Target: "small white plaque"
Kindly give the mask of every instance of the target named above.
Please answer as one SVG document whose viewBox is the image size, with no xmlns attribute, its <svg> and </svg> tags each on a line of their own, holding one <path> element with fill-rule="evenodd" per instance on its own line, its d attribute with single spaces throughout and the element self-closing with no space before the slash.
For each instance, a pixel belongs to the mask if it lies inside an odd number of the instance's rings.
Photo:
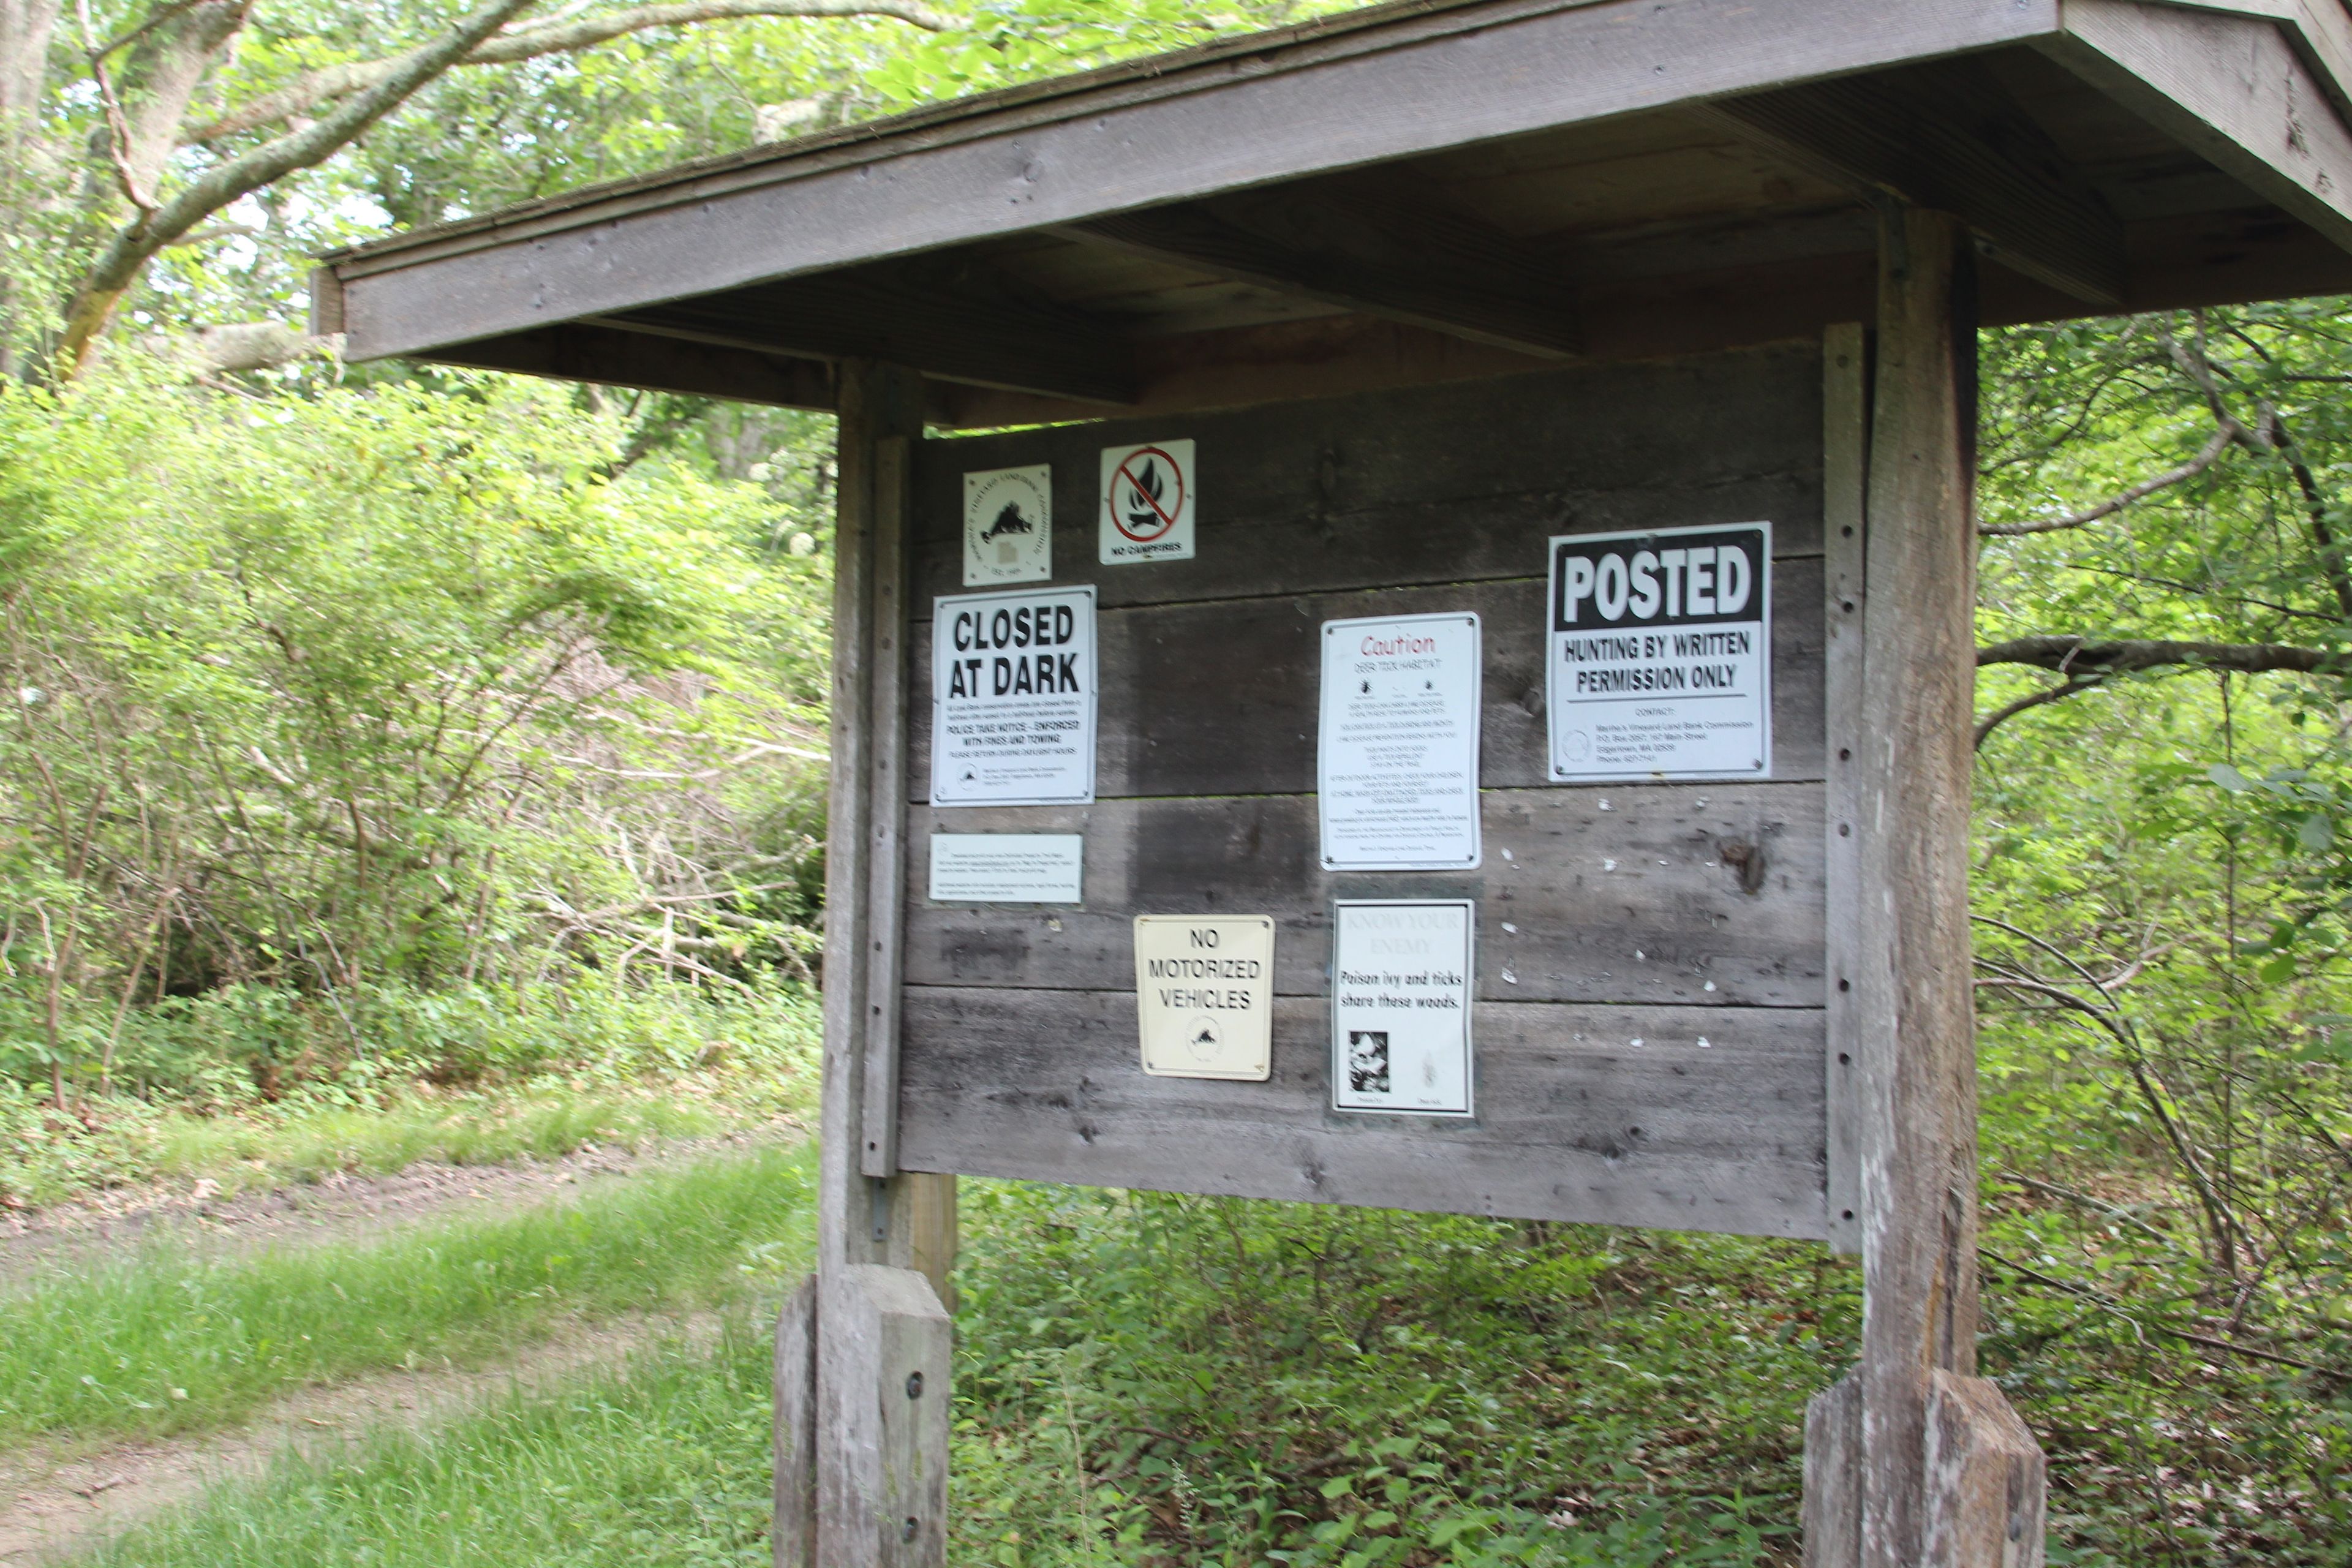
<svg viewBox="0 0 2352 1568">
<path fill-rule="evenodd" d="M 1475 905 L 1469 900 L 1342 900 L 1334 905 L 1332 1105 L 1339 1110 L 1468 1116 L 1474 1108 L 1470 1011 L 1473 998 Z"/>
<path fill-rule="evenodd" d="M 1101 497 L 1098 527 L 1099 561 L 1105 565 L 1194 558 L 1196 486 L 1193 440 L 1185 439 L 1104 448 L 1101 454 Z"/>
<path fill-rule="evenodd" d="M 1549 695 L 1549 777 L 1556 782 L 1769 777 L 1771 766 L 1770 524 L 1756 523 L 1558 537 L 1550 540 Z"/>
<path fill-rule="evenodd" d="M 1082 901 L 1084 837 L 1078 835 L 995 834 L 933 834 L 929 842 L 929 898 L 936 901 L 1077 904 Z"/>
<path fill-rule="evenodd" d="M 1089 586 L 937 597 L 933 622 L 934 688 L 931 804 L 937 805 L 1087 804 L 1094 800 L 1097 700 L 1095 589 Z"/>
<path fill-rule="evenodd" d="M 1481 854 L 1478 779 L 1481 679 L 1481 623 L 1475 613 L 1328 621 L 1323 626 L 1318 755 L 1318 808 L 1322 867 L 1327 870 L 1466 869 L 1479 866 Z"/>
<path fill-rule="evenodd" d="M 975 586 L 1050 580 L 1051 571 L 1052 499 L 1050 465 L 966 473 L 963 477 L 963 585 Z"/>
<path fill-rule="evenodd" d="M 1149 1075 L 1263 1081 L 1270 1076 L 1274 920 L 1265 916 L 1137 916 L 1134 933 L 1142 1068 Z"/>
</svg>

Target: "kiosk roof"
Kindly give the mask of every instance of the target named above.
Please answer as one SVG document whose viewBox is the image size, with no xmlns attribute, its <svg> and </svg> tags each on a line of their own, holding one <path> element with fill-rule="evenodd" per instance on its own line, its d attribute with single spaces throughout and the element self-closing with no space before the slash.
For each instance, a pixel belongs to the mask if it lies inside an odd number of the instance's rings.
<svg viewBox="0 0 2352 1568">
<path fill-rule="evenodd" d="M 937 106 L 447 224 L 327 256 L 313 280 L 318 328 L 346 332 L 352 358 L 415 358 L 818 408 L 833 406 L 835 361 L 869 356 L 922 371 L 937 424 L 985 426 L 1242 405 L 1534 369 L 1566 357 L 1633 358 L 1776 341 L 1872 314 L 1876 205 L 1890 197 L 1958 214 L 1980 240 L 1984 320 L 2009 322 L 2352 290 L 2352 16 L 2341 0 L 1407 0 L 1378 8 Z"/>
</svg>

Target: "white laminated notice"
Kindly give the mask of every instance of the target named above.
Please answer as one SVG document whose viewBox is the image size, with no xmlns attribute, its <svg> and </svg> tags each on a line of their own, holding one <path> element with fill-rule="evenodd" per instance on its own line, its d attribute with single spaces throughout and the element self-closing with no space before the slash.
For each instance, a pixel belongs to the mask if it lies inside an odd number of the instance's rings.
<svg viewBox="0 0 2352 1568">
<path fill-rule="evenodd" d="M 1548 671 L 1549 777 L 1557 782 L 1652 778 L 1765 778 L 1771 771 L 1771 525 L 1759 522 L 1633 532 L 1571 535 L 1551 539 Z"/>
<path fill-rule="evenodd" d="M 1097 701 L 1095 590 L 1091 585 L 938 597 L 933 620 L 934 694 L 931 805 L 936 805 L 1087 804 L 1094 800 Z"/>
<path fill-rule="evenodd" d="M 1259 915 L 1137 916 L 1134 930 L 1141 1062 L 1148 1075 L 1264 1081 L 1270 1076 L 1274 920 Z"/>
<path fill-rule="evenodd" d="M 1334 905 L 1332 1106 L 1339 1110 L 1468 1116 L 1473 1113 L 1472 1004 L 1473 1000 L 1475 906 L 1470 900 L 1340 900 Z"/>
<path fill-rule="evenodd" d="M 1479 866 L 1481 852 L 1478 777 L 1481 684 L 1481 624 L 1474 613 L 1327 621 L 1323 626 L 1318 776 L 1321 863 L 1325 870 L 1464 870 Z"/>
<path fill-rule="evenodd" d="M 1078 904 L 1082 900 L 1084 837 L 1076 834 L 933 834 L 929 839 L 929 897 L 935 901 Z"/>
</svg>

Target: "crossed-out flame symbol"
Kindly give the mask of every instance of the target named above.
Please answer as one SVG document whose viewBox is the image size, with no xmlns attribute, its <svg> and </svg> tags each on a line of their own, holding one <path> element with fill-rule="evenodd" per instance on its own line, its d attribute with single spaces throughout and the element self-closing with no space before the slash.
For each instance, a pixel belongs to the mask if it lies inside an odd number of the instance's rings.
<svg viewBox="0 0 2352 1568">
<path fill-rule="evenodd" d="M 1160 474 L 1154 459 L 1147 458 L 1141 475 L 1131 479 L 1127 509 L 1127 519 L 1130 525 L 1139 530 L 1150 529 L 1162 520 L 1153 504 L 1165 497 L 1165 481 Z"/>
</svg>

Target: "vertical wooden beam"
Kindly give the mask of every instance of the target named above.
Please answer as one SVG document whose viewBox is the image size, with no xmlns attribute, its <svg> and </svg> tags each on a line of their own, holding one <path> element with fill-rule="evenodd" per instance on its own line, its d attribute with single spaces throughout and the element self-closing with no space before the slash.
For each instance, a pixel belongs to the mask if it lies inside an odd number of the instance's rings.
<svg viewBox="0 0 2352 1568">
<path fill-rule="evenodd" d="M 1864 668 L 1864 730 L 1857 780 L 1866 952 L 1855 981 L 1861 1027 L 1863 1248 L 1865 1278 L 1862 1366 L 1863 1560 L 1865 1568 L 1914 1568 L 1922 1563 L 1926 1412 L 1934 1371 L 1972 1372 L 1977 1322 L 1973 1023 L 1967 894 L 1973 668 L 1972 441 L 1974 412 L 1969 235 L 1955 216 L 1893 205 L 1884 210 L 1866 575 L 1873 647 Z"/>
<path fill-rule="evenodd" d="M 811 1274 L 788 1299 L 780 1316 L 774 1345 L 773 1393 L 774 1521 L 772 1536 L 773 1568 L 816 1568 L 816 1400 L 817 1279 Z"/>
<path fill-rule="evenodd" d="M 957 1303 L 950 1278 L 960 1243 L 957 1178 L 951 1174 L 904 1172 L 895 1177 L 891 1232 L 887 1246 L 888 1261 L 893 1267 L 909 1269 L 924 1276 L 945 1308 L 952 1314 Z"/>
<path fill-rule="evenodd" d="M 1938 1371 L 1932 1375 L 1925 1466 L 1927 1479 L 1922 1561 L 1934 1564 L 1965 1564 L 1969 1568 L 2036 1568 L 2042 1563 L 2045 1533 L 2046 1478 L 2043 1456 L 2030 1432 L 1992 1382 Z"/>
<path fill-rule="evenodd" d="M 862 1162 L 873 954 L 879 944 L 896 942 L 897 931 L 877 929 L 872 904 L 878 815 L 887 824 L 903 819 L 903 803 L 880 803 L 872 784 L 878 740 L 873 726 L 879 661 L 904 640 L 902 626 L 877 637 L 877 582 L 891 560 L 903 560 L 903 484 L 895 488 L 880 477 L 886 442 L 920 433 L 921 378 L 898 367 L 847 359 L 838 366 L 837 511 L 835 530 L 824 1000 L 824 1048 L 818 1247 L 821 1274 L 849 1264 L 882 1262 L 887 1218 L 887 1194 L 867 1187 Z"/>
<path fill-rule="evenodd" d="M 943 1568 L 945 1559 L 951 1339 L 950 1321 L 924 1277 L 908 1269 L 851 1264 L 822 1278 L 819 1288 L 818 1436 L 823 1457 L 816 1483 L 816 1561 L 825 1568 Z"/>
<path fill-rule="evenodd" d="M 850 359 L 838 366 L 838 496 L 835 542 L 818 1257 L 809 1382 L 800 1384 L 799 1320 L 789 1310 L 779 1328 L 777 1556 L 799 1550 L 827 1568 L 938 1568 L 944 1561 L 949 1376 L 949 1323 L 933 1284 L 952 1262 L 953 1177 L 898 1175 L 893 1146 L 868 1173 L 868 1112 L 875 1114 L 874 1153 L 883 1153 L 894 1119 L 903 860 L 908 550 L 913 442 L 921 437 L 921 377 L 902 368 Z M 930 1262 L 934 1276 L 887 1266 L 894 1256 Z"/>
<path fill-rule="evenodd" d="M 1827 1232 L 1832 1251 L 1847 1256 L 1860 1253 L 1859 1016 L 1854 984 L 1864 956 L 1859 816 L 1864 727 L 1864 670 L 1866 638 L 1866 497 L 1869 415 L 1866 335 L 1861 323 L 1843 323 L 1826 328 L 1823 344 L 1823 520 L 1825 548 L 1826 867 L 1827 958 L 1826 1144 Z"/>
<path fill-rule="evenodd" d="M 1861 1379 L 1859 1372 L 1850 1372 L 1808 1403 L 1803 1453 L 1802 1545 L 1804 1568 L 1856 1568 L 1861 1561 L 1862 1470 L 1861 1455 Z"/>
<path fill-rule="evenodd" d="M 919 436 L 880 435 L 872 445 L 872 494 L 877 521 L 872 552 L 870 668 L 867 729 L 868 789 L 866 1003 L 863 1011 L 862 1172 L 868 1178 L 887 1179 L 897 1173 L 897 1099 L 904 908 L 908 608 L 913 447 Z"/>
<path fill-rule="evenodd" d="M 905 650 L 912 564 L 908 551 L 914 445 L 922 436 L 922 380 L 902 368 L 850 359 L 841 364 L 832 723 L 824 1001 L 825 1039 L 819 1263 L 908 1261 L 916 1254 L 933 1262 L 932 1282 L 943 1298 L 953 1251 L 953 1177 L 900 1175 L 896 1165 L 896 1095 L 903 906 L 906 729 L 910 674 Z M 891 1237 L 914 1222 L 908 1208 L 919 1208 L 923 1236 Z M 928 1192 L 919 1205 L 903 1201 L 909 1187 Z"/>
<path fill-rule="evenodd" d="M 1864 1568 L 1982 1568 L 2041 1561 L 2039 1536 L 2008 1557 L 1985 1557 L 1985 1533 L 1928 1527 L 1969 1508 L 1950 1495 L 1955 1477 L 1980 1475 L 1981 1465 L 1931 1465 L 1930 1418 L 1979 1428 L 1966 1438 L 1948 1434 L 1935 1453 L 2013 1451 L 2016 1432 L 1981 1425 L 2013 1416 L 1995 1388 L 1972 1378 L 1978 1322 L 1976 1078 L 1968 892 L 1973 685 L 1975 328 L 1972 253 L 1964 226 L 1950 215 L 1889 205 L 1882 211 L 1880 297 L 1867 498 L 1867 638 L 1855 799 L 1864 920 L 1855 980 L 1864 1297 L 1861 1381 L 1861 1561 Z M 1965 1400 L 1937 1392 L 1964 1386 Z"/>
<path fill-rule="evenodd" d="M 873 495 L 876 519 L 871 598 L 873 622 L 866 919 L 871 931 L 866 955 L 861 1162 L 864 1175 L 891 1184 L 884 1255 L 890 1265 L 922 1272 L 940 1301 L 952 1310 L 951 1273 L 958 1244 L 956 1177 L 951 1174 L 900 1172 L 897 1163 L 898 1094 L 905 908 L 908 725 L 919 673 L 909 668 L 906 636 L 911 618 L 914 458 L 920 419 L 903 408 L 895 412 L 917 419 L 915 433 L 882 435 L 874 443 Z"/>
<path fill-rule="evenodd" d="M 1854 1255 L 1863 1249 L 1861 1063 L 1865 1032 L 1856 983 L 1869 954 L 1863 880 L 1861 821 L 1867 611 L 1868 339 L 1860 322 L 1827 327 L 1823 342 L 1823 492 L 1825 625 L 1825 889 L 1828 985 L 1825 1061 L 1827 1240 L 1833 1254 Z M 1860 1373 L 1850 1372 L 1808 1405 L 1803 1466 L 1802 1538 L 1805 1568 L 1859 1568 L 1861 1561 L 1862 1394 Z"/>
</svg>

